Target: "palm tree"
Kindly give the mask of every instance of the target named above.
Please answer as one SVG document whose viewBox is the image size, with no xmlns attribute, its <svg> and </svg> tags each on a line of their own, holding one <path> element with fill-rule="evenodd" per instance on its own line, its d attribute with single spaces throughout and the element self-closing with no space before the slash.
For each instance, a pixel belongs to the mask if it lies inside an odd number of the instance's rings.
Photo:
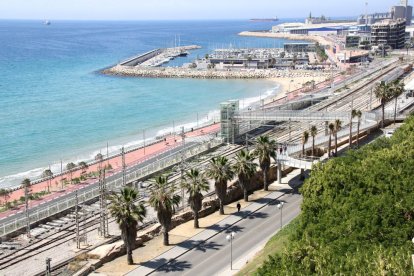
<svg viewBox="0 0 414 276">
<path fill-rule="evenodd" d="M 271 162 L 271 158 L 275 159 L 276 157 L 276 152 L 277 148 L 276 141 L 272 139 L 269 139 L 269 136 L 265 135 L 267 136 L 259 136 L 256 141 L 257 142 L 255 150 L 253 151 L 253 155 L 259 159 L 259 161 L 260 167 L 263 173 L 263 180 L 264 190 L 268 192 L 268 173 L 270 166 Z"/>
<path fill-rule="evenodd" d="M 394 117 L 394 126 L 396 122 L 397 105 L 397 102 L 398 98 L 404 91 L 404 83 L 399 81 L 400 80 L 396 80 L 392 82 L 390 86 L 391 94 L 392 97 L 395 97 Z"/>
<path fill-rule="evenodd" d="M 174 206 L 178 206 L 181 199 L 179 195 L 175 194 L 176 188 L 174 184 L 168 184 L 167 177 L 163 176 L 158 176 L 155 181 L 150 191 L 150 196 L 149 201 L 150 205 L 154 208 L 157 213 L 158 220 L 161 225 L 164 238 L 163 243 L 165 246 L 169 246 L 169 237 L 168 233 L 170 229 L 171 222 L 172 216 L 174 212 Z"/>
<path fill-rule="evenodd" d="M 302 135 L 302 155 L 305 156 L 305 145 L 308 141 L 309 137 L 309 133 L 308 131 L 304 131 Z"/>
<path fill-rule="evenodd" d="M 337 135 L 340 130 L 341 130 L 342 126 L 342 122 L 338 119 L 336 119 L 335 122 L 335 156 L 337 156 L 337 149 L 338 145 L 337 140 Z"/>
<path fill-rule="evenodd" d="M 224 215 L 224 205 L 227 193 L 227 182 L 233 178 L 234 174 L 229 163 L 227 158 L 223 156 L 219 156 L 211 159 L 208 167 L 206 171 L 206 175 L 211 178 L 215 180 L 215 188 L 216 194 L 219 199 L 220 205 L 220 212 L 219 210 L 220 215 Z"/>
<path fill-rule="evenodd" d="M 205 192 L 209 190 L 209 185 L 206 178 L 196 169 L 192 169 L 186 173 L 186 176 L 182 185 L 184 189 L 186 189 L 189 196 L 188 202 L 193 212 L 194 218 L 194 228 L 199 228 L 199 223 L 198 219 L 199 219 L 198 213 L 202 207 L 202 202 L 203 196 L 201 192 Z"/>
<path fill-rule="evenodd" d="M 46 169 L 45 172 L 44 170 L 41 176 L 43 178 L 47 178 L 47 183 L 48 187 L 47 185 L 48 192 L 50 192 L 50 188 L 53 175 L 53 173 L 50 169 Z"/>
<path fill-rule="evenodd" d="M 83 161 L 82 161 L 78 163 L 78 165 L 82 171 L 82 175 L 83 174 L 87 171 L 88 167 L 89 167 L 87 163 Z"/>
<path fill-rule="evenodd" d="M 385 104 L 391 99 L 392 95 L 389 88 L 389 87 L 390 86 L 383 81 L 376 85 L 376 86 L 374 90 L 375 96 L 380 100 L 382 111 L 382 115 L 381 128 L 385 127 L 384 126 L 385 114 Z"/>
<path fill-rule="evenodd" d="M 257 164 L 253 162 L 254 160 L 253 156 L 248 152 L 244 150 L 241 150 L 241 151 L 237 153 L 235 159 L 235 163 L 233 166 L 233 170 L 238 177 L 240 187 L 242 188 L 244 195 L 244 201 L 248 202 L 248 191 L 251 178 L 255 173 Z"/>
<path fill-rule="evenodd" d="M 332 123 L 330 123 L 328 127 L 330 131 L 329 137 L 328 150 L 328 157 L 331 157 L 331 143 L 332 137 L 334 133 L 335 129 L 335 125 Z"/>
<path fill-rule="evenodd" d="M 314 156 L 315 142 L 315 136 L 317 135 L 317 131 L 318 131 L 316 126 L 314 125 L 312 126 L 311 126 L 310 130 L 310 134 L 312 137 L 312 156 Z"/>
<path fill-rule="evenodd" d="M 353 109 L 352 109 L 350 117 L 349 132 L 349 148 L 351 148 L 352 144 L 352 119 L 357 116 L 357 110 Z"/>
<path fill-rule="evenodd" d="M 133 265 L 133 260 L 132 252 L 135 247 L 135 242 L 137 235 L 137 228 L 138 222 L 142 222 L 146 215 L 146 209 L 142 202 L 135 203 L 138 197 L 138 193 L 134 188 L 126 187 L 120 190 L 120 194 L 112 193 L 109 197 L 110 202 L 109 209 L 110 213 L 116 220 L 121 230 L 121 236 L 123 240 L 124 244 L 126 248 L 128 265 Z"/>
<path fill-rule="evenodd" d="M 11 191 L 8 189 L 0 189 L 0 196 L 2 196 L 4 200 L 4 205 L 7 205 L 8 201 L 9 197 L 10 199 L 10 195 Z"/>
<path fill-rule="evenodd" d="M 356 113 L 357 118 L 358 116 L 357 129 L 357 147 L 359 147 L 359 141 L 360 125 L 361 121 L 362 113 L 359 109 Z"/>
<path fill-rule="evenodd" d="M 66 167 L 67 171 L 69 171 L 70 179 L 71 184 L 72 184 L 72 180 L 73 172 L 72 170 L 77 166 L 72 162 L 71 162 L 67 164 Z"/>
</svg>

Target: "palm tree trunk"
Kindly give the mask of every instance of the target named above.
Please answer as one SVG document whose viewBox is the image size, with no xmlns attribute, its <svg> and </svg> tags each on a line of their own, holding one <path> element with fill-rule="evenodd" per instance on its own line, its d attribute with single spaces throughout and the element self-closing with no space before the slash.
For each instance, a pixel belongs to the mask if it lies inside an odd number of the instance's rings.
<svg viewBox="0 0 414 276">
<path fill-rule="evenodd" d="M 349 148 L 351 148 L 352 144 L 352 119 L 350 120 L 349 135 Z"/>
<path fill-rule="evenodd" d="M 332 139 L 331 138 L 332 134 L 329 134 L 328 150 L 328 157 L 331 157 L 331 141 Z"/>
<path fill-rule="evenodd" d="M 199 216 L 198 211 L 195 211 L 193 212 L 194 216 L 194 228 L 199 228 Z"/>
<path fill-rule="evenodd" d="M 247 188 L 245 188 L 243 189 L 244 195 L 244 201 L 247 202 L 248 202 L 248 193 Z"/>
<path fill-rule="evenodd" d="M 384 128 L 385 112 L 385 103 L 381 103 L 382 113 L 381 129 L 382 128 Z"/>
<path fill-rule="evenodd" d="M 218 183 L 215 184 L 215 188 L 216 194 L 219 200 L 219 206 L 220 210 L 219 213 L 220 215 L 224 215 L 224 204 L 227 192 L 227 182 L 224 184 L 222 183 Z M 224 185 L 223 186 L 226 185 L 226 186 L 225 190 L 222 189 L 222 184 Z"/>
<path fill-rule="evenodd" d="M 263 179 L 264 187 L 264 191 L 268 191 L 267 178 L 267 170 L 265 170 L 267 169 L 263 170 Z"/>
<path fill-rule="evenodd" d="M 357 142 L 357 147 L 359 147 L 359 140 L 360 126 L 360 121 L 358 121 L 357 128 L 357 140 L 356 144 Z"/>
<path fill-rule="evenodd" d="M 224 215 L 224 205 L 222 201 L 220 199 L 219 201 L 220 208 L 219 213 L 220 215 Z"/>
<path fill-rule="evenodd" d="M 169 246 L 169 234 L 168 232 L 164 227 L 163 232 L 163 245 L 165 246 Z"/>
<path fill-rule="evenodd" d="M 315 138 L 316 137 L 312 136 L 312 157 L 314 157 L 314 153 L 315 143 Z"/>
<path fill-rule="evenodd" d="M 302 147 L 302 155 L 304 158 L 305 154 L 305 145 L 303 142 Z"/>
<path fill-rule="evenodd" d="M 132 265 L 134 264 L 133 259 L 132 251 L 130 246 L 128 242 L 127 247 L 127 259 L 128 265 Z"/>
<path fill-rule="evenodd" d="M 337 138 L 337 133 L 335 133 L 335 156 L 337 156 L 337 145 L 338 147 Z"/>
<path fill-rule="evenodd" d="M 396 120 L 397 106 L 397 101 L 398 97 L 395 97 L 395 101 L 394 116 L 394 126 L 396 124 Z"/>
</svg>

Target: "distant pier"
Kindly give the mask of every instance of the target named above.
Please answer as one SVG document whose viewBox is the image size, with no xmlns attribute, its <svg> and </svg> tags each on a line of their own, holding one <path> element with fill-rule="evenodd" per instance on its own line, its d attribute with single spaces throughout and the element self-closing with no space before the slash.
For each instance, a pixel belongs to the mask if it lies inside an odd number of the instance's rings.
<svg viewBox="0 0 414 276">
<path fill-rule="evenodd" d="M 138 66 L 145 67 L 158 67 L 166 63 L 175 58 L 182 56 L 186 56 L 188 53 L 188 51 L 201 48 L 200 46 L 196 45 L 189 45 L 187 46 L 183 46 L 171 48 L 163 48 L 155 49 L 151 51 L 130 58 L 126 60 L 119 63 L 118 65 L 132 67 Z"/>
</svg>

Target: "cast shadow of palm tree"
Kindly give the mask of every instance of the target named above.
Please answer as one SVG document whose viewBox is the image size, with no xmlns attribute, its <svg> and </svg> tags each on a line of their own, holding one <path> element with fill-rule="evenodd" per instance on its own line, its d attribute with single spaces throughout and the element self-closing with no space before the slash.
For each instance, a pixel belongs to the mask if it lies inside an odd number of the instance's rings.
<svg viewBox="0 0 414 276">
<path fill-rule="evenodd" d="M 198 251 L 206 252 L 208 250 L 219 250 L 222 245 L 218 244 L 214 242 L 207 242 L 200 240 L 186 240 L 177 245 L 179 246 L 188 249 L 193 249 L 193 248 Z"/>
<path fill-rule="evenodd" d="M 267 218 L 269 215 L 267 213 L 259 212 L 254 212 L 256 213 L 252 213 L 246 217 L 249 219 L 262 218 Z"/>
<path fill-rule="evenodd" d="M 221 232 L 225 230 L 225 233 L 234 232 L 240 232 L 245 228 L 236 225 L 226 224 L 224 225 L 213 225 L 207 228 L 207 229 L 214 230 L 218 232 Z"/>
<path fill-rule="evenodd" d="M 189 269 L 191 268 L 191 264 L 186 261 L 169 260 L 168 260 L 164 258 L 160 258 L 152 260 L 142 263 L 141 266 L 142 266 L 153 269 L 159 271 L 165 272 L 169 272 L 184 271 L 185 269 Z"/>
<path fill-rule="evenodd" d="M 226 225 L 227 229 L 223 232 L 225 233 L 229 233 L 233 232 L 237 233 L 242 232 L 242 231 L 244 228 L 245 227 L 241 227 L 237 225 L 229 226 L 231 225 Z"/>
<path fill-rule="evenodd" d="M 278 207 L 276 206 L 282 202 L 285 204 L 286 204 L 286 201 L 282 200 L 275 200 L 268 204 L 270 206 L 274 206 L 276 208 Z"/>
<path fill-rule="evenodd" d="M 157 271 L 166 272 L 164 273 L 173 272 L 181 272 L 185 270 L 190 269 L 192 266 L 189 262 L 185 261 L 171 260 L 171 261 L 159 268 Z"/>
</svg>

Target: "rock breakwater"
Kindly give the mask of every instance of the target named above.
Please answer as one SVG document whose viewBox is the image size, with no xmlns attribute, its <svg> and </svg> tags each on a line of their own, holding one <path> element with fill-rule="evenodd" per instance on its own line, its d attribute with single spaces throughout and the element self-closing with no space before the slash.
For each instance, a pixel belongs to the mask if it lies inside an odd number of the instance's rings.
<svg viewBox="0 0 414 276">
<path fill-rule="evenodd" d="M 292 70 L 259 69 L 251 70 L 245 70 L 223 71 L 211 69 L 209 70 L 202 70 L 182 68 L 163 67 L 157 68 L 152 68 L 136 66 L 135 67 L 127 66 L 117 65 L 102 71 L 103 74 L 119 76 L 141 77 L 152 78 L 188 78 L 211 79 L 259 79 L 282 78 L 314 77 L 329 77 L 330 72 L 326 71 Z"/>
</svg>

